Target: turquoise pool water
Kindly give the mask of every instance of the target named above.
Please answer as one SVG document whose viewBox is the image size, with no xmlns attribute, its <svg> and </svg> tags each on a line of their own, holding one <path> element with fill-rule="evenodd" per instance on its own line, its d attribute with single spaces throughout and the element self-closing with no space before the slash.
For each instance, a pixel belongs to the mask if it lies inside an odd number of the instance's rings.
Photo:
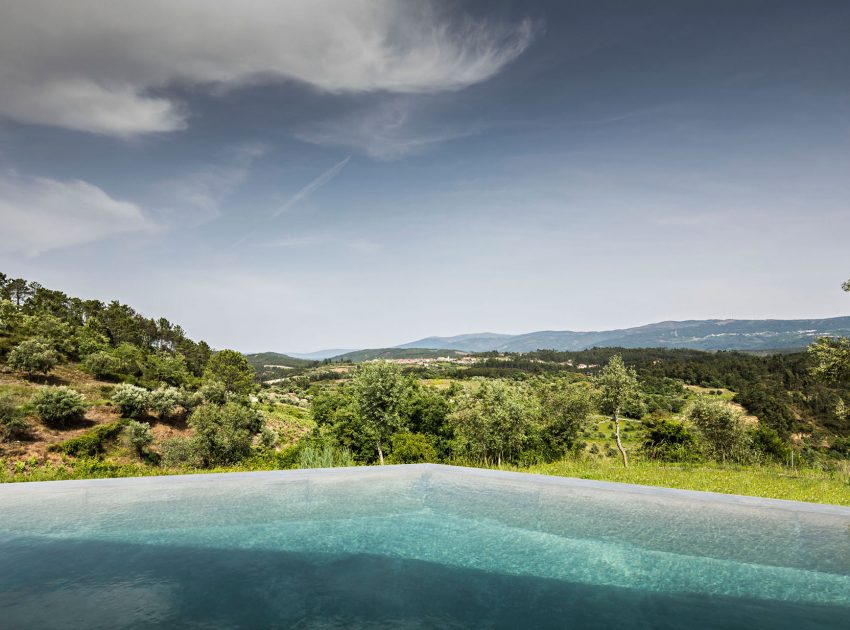
<svg viewBox="0 0 850 630">
<path fill-rule="evenodd" d="M 0 628 L 288 627 L 319 628 L 437 627 L 760 628 L 850 628 L 850 509 L 432 465 L 0 485 Z"/>
</svg>

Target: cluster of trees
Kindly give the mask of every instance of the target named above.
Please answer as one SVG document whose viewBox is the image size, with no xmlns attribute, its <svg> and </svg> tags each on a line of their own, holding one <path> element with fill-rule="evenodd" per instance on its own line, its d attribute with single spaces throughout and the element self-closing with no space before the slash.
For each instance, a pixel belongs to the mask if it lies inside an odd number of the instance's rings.
<svg viewBox="0 0 850 630">
<path fill-rule="evenodd" d="M 633 417 L 658 410 L 679 413 L 683 408 L 687 397 L 682 386 L 682 382 L 710 388 L 726 388 L 736 392 L 735 401 L 786 440 L 793 433 L 811 433 L 823 429 L 840 436 L 850 437 L 850 424 L 842 411 L 841 401 L 850 402 L 850 341 L 844 338 L 818 340 L 809 351 L 763 356 L 732 351 L 708 352 L 698 350 L 653 348 L 597 348 L 581 351 L 563 351 L 544 350 L 489 359 L 467 370 L 459 369 L 445 375 L 455 378 L 485 377 L 525 380 L 547 375 L 583 373 L 595 374 L 617 354 L 638 373 L 645 396 L 641 399 L 645 409 L 635 408 L 628 410 Z M 579 370 L 576 366 L 582 364 L 595 367 Z"/>
<path fill-rule="evenodd" d="M 442 390 L 426 386 L 394 364 L 378 362 L 361 365 L 351 380 L 339 386 L 322 388 L 314 395 L 313 412 L 318 428 L 305 442 L 315 449 L 330 447 L 341 449 L 360 463 L 411 463 L 423 461 L 449 461 L 488 465 L 523 464 L 554 460 L 584 449 L 594 413 L 603 413 L 611 419 L 615 442 L 624 466 L 628 466 L 628 454 L 621 439 L 621 419 L 631 415 L 630 410 L 645 409 L 645 395 L 637 372 L 615 354 L 593 379 L 578 375 L 520 380 L 500 379 L 478 379 Z M 748 425 L 742 413 L 722 400 L 699 397 L 688 406 L 683 420 L 674 420 L 663 414 L 649 415 L 645 421 L 646 435 L 642 450 L 649 457 L 677 462 L 705 458 L 721 461 L 747 461 L 755 457 L 785 458 L 788 446 L 770 427 Z M 658 389 L 672 391 L 673 396 L 684 394 L 664 380 L 652 382 L 652 396 L 659 397 Z"/>
<path fill-rule="evenodd" d="M 0 272 L 0 358 L 4 358 L 9 367 L 29 376 L 46 375 L 57 365 L 66 361 L 79 362 L 83 368 L 98 378 L 154 386 L 164 383 L 175 387 L 196 385 L 202 377 L 212 353 L 206 342 L 195 342 L 188 338 L 182 328 L 164 318 L 154 319 L 144 317 L 128 306 L 115 301 L 106 304 L 97 300 L 83 300 L 20 278 L 11 278 Z"/>
<path fill-rule="evenodd" d="M 443 390 L 425 386 L 394 364 L 383 362 L 362 364 L 350 381 L 339 386 L 322 388 L 314 395 L 312 410 L 318 429 L 310 439 L 323 440 L 350 452 L 356 461 L 364 463 L 413 463 L 423 461 L 455 460 L 488 464 L 553 459 L 576 447 L 593 409 L 592 393 L 588 383 L 561 380 L 545 383 L 519 383 L 502 380 L 482 380 L 464 388 L 454 384 Z"/>
</svg>

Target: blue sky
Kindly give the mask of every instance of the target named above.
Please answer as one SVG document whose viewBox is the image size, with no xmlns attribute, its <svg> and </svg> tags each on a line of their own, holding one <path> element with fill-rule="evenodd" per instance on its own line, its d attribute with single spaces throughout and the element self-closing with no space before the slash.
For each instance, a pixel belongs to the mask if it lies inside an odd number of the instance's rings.
<svg viewBox="0 0 850 630">
<path fill-rule="evenodd" d="M 458 2 L 386 0 L 258 0 L 216 6 L 200 0 L 169 2 L 11 0 L 0 9 L 0 269 L 76 295 L 125 301 L 146 314 L 166 316 L 214 345 L 248 351 L 387 346 L 425 336 L 484 331 L 515 333 L 543 329 L 607 329 L 671 319 L 824 317 L 848 314 L 847 302 L 838 285 L 850 274 L 850 75 L 850 6 L 845 2 L 566 2 Z"/>
</svg>

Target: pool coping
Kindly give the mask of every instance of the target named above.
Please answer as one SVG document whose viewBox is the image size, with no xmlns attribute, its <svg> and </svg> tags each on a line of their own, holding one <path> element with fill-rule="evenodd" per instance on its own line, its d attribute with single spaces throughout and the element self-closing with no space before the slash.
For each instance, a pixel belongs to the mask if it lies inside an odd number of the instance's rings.
<svg viewBox="0 0 850 630">
<path fill-rule="evenodd" d="M 212 483 L 222 479 L 306 479 L 328 477 L 343 477 L 361 473 L 367 476 L 378 473 L 390 474 L 399 473 L 426 476 L 429 471 L 436 471 L 459 475 L 518 482 L 526 484 L 551 487 L 565 487 L 640 495 L 652 497 L 734 505 L 743 507 L 762 508 L 850 517 L 850 507 L 831 504 L 824 504 L 704 491 L 682 489 L 519 472 L 425 463 L 376 466 L 363 466 L 340 468 L 305 469 L 166 475 L 75 480 L 0 483 L 0 496 L 65 489 L 137 485 L 204 483 Z"/>
</svg>

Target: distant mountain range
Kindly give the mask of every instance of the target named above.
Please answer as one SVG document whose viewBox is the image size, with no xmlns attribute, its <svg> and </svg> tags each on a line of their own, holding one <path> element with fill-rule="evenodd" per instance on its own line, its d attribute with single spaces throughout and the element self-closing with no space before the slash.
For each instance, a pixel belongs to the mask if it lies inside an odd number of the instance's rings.
<svg viewBox="0 0 850 630">
<path fill-rule="evenodd" d="M 263 353 L 247 356 L 257 366 L 273 364 L 300 367 L 310 362 L 329 358 L 356 362 L 380 358 L 420 358 L 446 356 L 448 349 L 456 353 L 497 351 L 504 352 L 528 352 L 540 349 L 575 351 L 596 347 L 653 348 L 682 348 L 711 351 L 734 350 L 754 352 L 802 349 L 820 336 L 850 336 L 850 316 L 821 319 L 780 320 L 697 320 L 661 322 L 637 327 L 604 331 L 541 331 L 515 335 L 492 333 L 476 333 L 445 337 L 429 337 L 390 348 L 360 350 L 330 349 L 309 353 Z"/>
<path fill-rule="evenodd" d="M 469 353 L 465 351 L 450 349 L 406 348 L 396 347 L 398 348 L 367 349 L 349 352 L 333 358 L 334 361 L 350 361 L 354 363 L 379 359 L 420 359 L 446 357 L 455 357 L 462 356 Z"/>
<path fill-rule="evenodd" d="M 623 347 L 627 348 L 650 347 L 683 348 L 703 350 L 742 350 L 747 351 L 796 349 L 805 347 L 819 336 L 850 336 L 850 316 L 824 319 L 777 320 L 708 320 L 670 321 L 617 330 L 581 332 L 567 331 L 543 331 L 514 335 L 490 333 L 467 334 L 450 337 L 430 337 L 403 344 L 398 348 L 423 348 L 463 350 L 473 352 L 495 351 L 512 352 L 525 352 L 541 349 L 568 350 L 576 351 L 594 347 Z"/>
<path fill-rule="evenodd" d="M 327 349 L 306 353 L 298 353 L 292 352 L 286 353 L 288 356 L 299 359 L 312 360 L 323 360 L 323 359 L 336 357 L 348 353 L 356 351 L 356 349 L 347 348 L 349 349 Z"/>
</svg>

